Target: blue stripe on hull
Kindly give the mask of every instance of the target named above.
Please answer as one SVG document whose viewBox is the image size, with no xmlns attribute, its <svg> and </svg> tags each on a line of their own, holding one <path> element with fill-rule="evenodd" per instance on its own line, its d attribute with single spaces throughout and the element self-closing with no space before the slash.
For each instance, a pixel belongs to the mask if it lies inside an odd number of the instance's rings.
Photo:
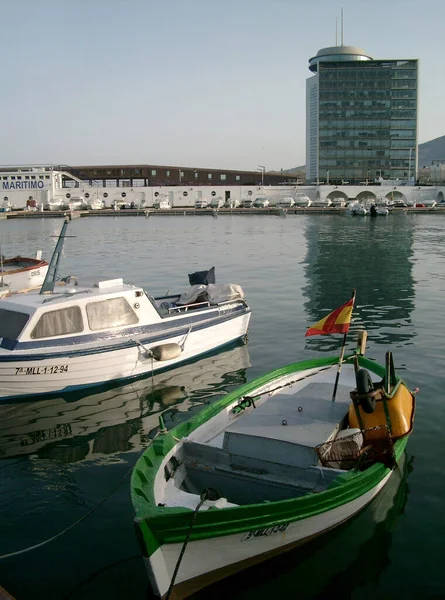
<svg viewBox="0 0 445 600">
<path fill-rule="evenodd" d="M 68 386 L 64 388 L 48 392 L 48 391 L 43 392 L 32 395 L 28 394 L 0 397 L 0 403 L 7 401 L 32 401 L 37 398 L 42 399 L 56 395 L 62 398 L 66 401 L 75 401 L 89 394 L 85 393 L 75 398 L 70 397 L 83 390 L 89 390 L 93 388 L 104 387 L 110 388 L 119 386 L 124 382 L 129 382 L 151 377 L 152 373 L 151 370 L 139 375 L 121 377 L 121 378 L 73 386 Z M 242 336 L 201 353 L 197 354 L 192 357 L 158 369 L 154 371 L 155 375 L 174 369 L 179 366 L 196 362 L 207 356 L 217 354 L 224 348 L 225 350 L 230 347 L 240 345 L 246 334 Z"/>
<path fill-rule="evenodd" d="M 232 312 L 228 315 L 219 316 L 213 318 L 209 321 L 207 316 L 205 323 L 197 324 L 205 319 L 200 318 L 194 320 L 195 326 L 189 319 L 186 323 L 182 323 L 175 329 L 171 329 L 171 322 L 163 326 L 163 331 L 157 331 L 156 334 L 148 337 L 136 337 L 143 333 L 143 329 L 147 330 L 149 327 L 138 329 L 138 334 L 126 332 L 125 337 L 119 343 L 102 346 L 97 346 L 89 348 L 81 348 L 44 353 L 23 355 L 18 352 L 25 349 L 38 347 L 42 348 L 44 344 L 37 342 L 26 342 L 18 343 L 14 350 L 9 354 L 4 356 L 0 355 L 0 363 L 36 361 L 68 358 L 72 356 L 81 356 L 94 355 L 134 347 L 136 339 L 143 344 L 151 344 L 159 342 L 165 342 L 175 337 L 186 335 L 191 324 L 193 332 L 205 330 L 215 325 L 230 321 L 250 313 L 250 309 L 241 306 L 242 310 L 237 308 L 236 312 Z M 71 349 L 75 344 L 79 344 L 79 338 L 65 338 L 60 340 L 56 343 L 52 342 L 52 345 L 65 346 L 70 345 Z M 82 336 L 83 340 L 88 336 Z M 82 340 L 82 344 L 87 343 Z"/>
</svg>

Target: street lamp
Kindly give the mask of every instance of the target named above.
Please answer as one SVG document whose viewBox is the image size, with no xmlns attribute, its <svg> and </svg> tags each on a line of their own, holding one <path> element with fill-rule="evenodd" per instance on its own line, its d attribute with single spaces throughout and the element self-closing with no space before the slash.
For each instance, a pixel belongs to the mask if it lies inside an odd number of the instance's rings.
<svg viewBox="0 0 445 600">
<path fill-rule="evenodd" d="M 262 174 L 261 181 L 261 185 L 264 186 L 264 181 L 265 169 L 266 167 L 262 165 L 258 165 L 258 166 L 261 170 L 261 176 Z M 257 170 L 259 170 L 258 168 Z"/>
</svg>

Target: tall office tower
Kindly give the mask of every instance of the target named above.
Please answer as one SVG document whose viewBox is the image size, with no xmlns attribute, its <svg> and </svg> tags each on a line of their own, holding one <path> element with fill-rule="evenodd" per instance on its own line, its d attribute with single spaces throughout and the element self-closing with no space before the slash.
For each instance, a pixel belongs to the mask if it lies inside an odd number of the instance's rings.
<svg viewBox="0 0 445 600">
<path fill-rule="evenodd" d="M 418 60 L 376 60 L 357 47 L 341 45 L 322 49 L 309 62 L 309 70 L 315 74 L 307 79 L 306 94 L 306 178 L 309 183 L 321 181 L 333 184 L 349 183 L 358 184 L 380 178 L 406 180 L 415 178 L 417 170 L 417 112 Z"/>
</svg>

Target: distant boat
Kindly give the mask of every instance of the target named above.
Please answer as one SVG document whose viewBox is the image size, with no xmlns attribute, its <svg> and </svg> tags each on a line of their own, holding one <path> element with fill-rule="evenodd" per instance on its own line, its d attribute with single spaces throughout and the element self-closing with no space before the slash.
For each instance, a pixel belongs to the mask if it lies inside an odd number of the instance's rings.
<svg viewBox="0 0 445 600">
<path fill-rule="evenodd" d="M 170 202 L 169 198 L 165 195 L 161 195 L 157 196 L 155 201 L 153 204 L 153 209 L 160 210 L 168 210 L 172 208 L 171 202 Z"/>
<path fill-rule="evenodd" d="M 305 194 L 301 193 L 297 193 L 295 197 L 295 205 L 298 207 L 310 207 L 312 203 L 312 200 Z"/>
<path fill-rule="evenodd" d="M 0 260 L 0 295 L 3 296 L 12 292 L 17 292 L 31 289 L 40 288 L 43 283 L 48 270 L 49 263 L 41 259 L 41 251 L 38 251 L 35 258 L 30 258 L 18 256 L 4 260 L 3 255 Z"/>
<path fill-rule="evenodd" d="M 295 206 L 295 200 L 291 197 L 284 197 L 279 199 L 276 205 L 278 209 L 279 208 L 286 209 L 291 208 Z"/>
</svg>

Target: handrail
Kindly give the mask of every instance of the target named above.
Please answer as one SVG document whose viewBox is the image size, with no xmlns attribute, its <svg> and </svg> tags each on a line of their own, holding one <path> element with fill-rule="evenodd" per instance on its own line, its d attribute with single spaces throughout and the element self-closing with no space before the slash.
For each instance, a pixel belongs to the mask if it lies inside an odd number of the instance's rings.
<svg viewBox="0 0 445 600">
<path fill-rule="evenodd" d="M 195 303 L 191 304 L 182 305 L 171 308 L 168 309 L 169 313 L 174 311 L 181 312 L 182 309 L 184 309 L 183 312 L 187 312 L 189 308 L 194 308 L 196 307 L 205 305 L 210 306 L 210 302 L 206 301 L 206 302 Z"/>
</svg>

